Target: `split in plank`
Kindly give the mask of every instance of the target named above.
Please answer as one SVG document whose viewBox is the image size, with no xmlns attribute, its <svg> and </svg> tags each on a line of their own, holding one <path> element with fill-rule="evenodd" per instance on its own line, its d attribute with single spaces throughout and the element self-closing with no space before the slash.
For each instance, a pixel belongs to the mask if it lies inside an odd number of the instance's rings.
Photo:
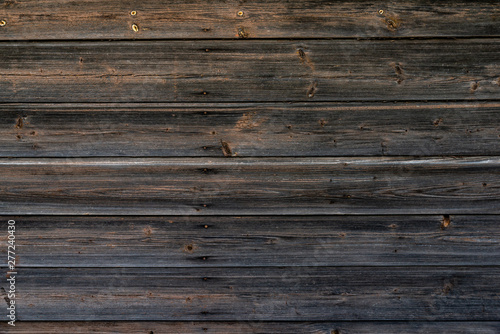
<svg viewBox="0 0 500 334">
<path fill-rule="evenodd" d="M 55 42 L 4 42 L 0 59 L 0 101 L 5 102 L 228 102 L 367 101 L 450 100 L 496 100 L 500 97 L 499 39 L 445 40 L 391 40 L 324 40 L 180 41 Z"/>
</svg>

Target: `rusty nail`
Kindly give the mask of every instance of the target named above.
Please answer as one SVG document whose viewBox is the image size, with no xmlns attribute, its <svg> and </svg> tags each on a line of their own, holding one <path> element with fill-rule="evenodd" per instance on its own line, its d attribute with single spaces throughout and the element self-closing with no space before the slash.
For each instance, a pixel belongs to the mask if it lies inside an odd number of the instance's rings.
<svg viewBox="0 0 500 334">
<path fill-rule="evenodd" d="M 139 31 L 139 27 L 135 24 L 132 24 L 132 29 L 134 32 L 138 32 Z"/>
<path fill-rule="evenodd" d="M 133 10 L 135 11 L 131 11 L 130 14 L 130 15 L 135 16 L 137 13 L 137 11 Z"/>
<path fill-rule="evenodd" d="M 244 12 L 243 14 L 243 11 L 240 11 L 236 14 L 239 16 L 243 16 Z"/>
<path fill-rule="evenodd" d="M 384 12 L 382 9 L 378 11 L 378 12 L 381 16 Z"/>
<path fill-rule="evenodd" d="M 1 20 L 0 22 L 0 26 L 5 26 L 6 25 L 6 21 L 5 20 Z"/>
</svg>

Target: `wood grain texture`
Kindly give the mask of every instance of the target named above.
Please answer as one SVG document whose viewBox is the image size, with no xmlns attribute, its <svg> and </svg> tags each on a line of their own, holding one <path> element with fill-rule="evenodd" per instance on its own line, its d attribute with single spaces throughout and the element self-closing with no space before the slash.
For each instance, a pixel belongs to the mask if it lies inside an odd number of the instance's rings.
<svg viewBox="0 0 500 334">
<path fill-rule="evenodd" d="M 202 102 L 331 101 L 480 100 L 497 100 L 500 95 L 500 69 L 498 59 L 500 44 L 498 39 L 475 39 L 469 40 L 433 39 L 429 40 L 326 40 L 180 41 L 53 42 L 37 43 L 15 42 L 3 43 L 0 58 L 0 101 L 5 102 Z"/>
<path fill-rule="evenodd" d="M 15 329 L 9 328 L 4 322 L 0 323 L 0 327 L 5 333 L 34 334 L 70 333 L 127 334 L 131 333 L 146 334 L 160 333 L 165 334 L 193 333 L 206 334 L 204 333 L 221 334 L 247 333 L 262 334 L 269 333 L 288 334 L 293 333 L 316 334 L 371 334 L 376 333 L 395 334 L 497 334 L 500 330 L 500 322 L 480 322 L 476 321 L 444 322 L 398 322 L 394 321 L 374 322 L 254 322 L 248 321 L 240 322 L 131 322 L 23 322 L 17 323 Z"/>
<path fill-rule="evenodd" d="M 57 268 L 50 269 L 32 268 L 20 268 L 16 277 L 18 318 L 22 321 L 37 320 L 64 321 L 110 321 L 114 320 L 145 321 L 225 321 L 299 321 L 410 320 L 473 320 L 500 321 L 500 284 L 497 278 L 500 274 L 500 267 L 470 267 L 351 267 L 241 268 L 107 268 L 91 269 Z"/>
<path fill-rule="evenodd" d="M 249 217 L 32 217 L 1 217 L 3 230 L 7 230 L 7 219 L 15 219 L 18 255 L 17 268 L 34 267 L 238 267 L 259 266 L 413 266 L 417 265 L 450 266 L 462 265 L 475 266 L 498 265 L 500 250 L 499 216 L 379 216 Z M 2 253 L 7 253 L 7 234 L 0 243 Z"/>
<path fill-rule="evenodd" d="M 454 1 L 448 0 L 436 2 L 426 0 L 382 1 L 308 1 L 290 0 L 284 1 L 270 0 L 247 2 L 210 1 L 209 5 L 193 0 L 172 1 L 160 0 L 129 1 L 117 0 L 100 1 L 90 0 L 79 2 L 63 0 L 48 0 L 12 1 L 2 1 L 0 8 L 0 18 L 8 23 L 0 29 L 0 39 L 6 40 L 13 39 L 147 39 L 158 38 L 162 39 L 183 38 L 201 39 L 220 38 L 295 38 L 354 37 L 389 37 L 500 36 L 500 10 L 495 1 L 488 0 L 474 1 Z M 138 27 L 136 33 L 132 28 L 133 23 Z M 238 33 L 243 28 L 245 33 Z"/>
<path fill-rule="evenodd" d="M 143 215 L 205 215 L 360 214 L 500 214 L 499 191 L 500 161 L 498 157 L 448 158 L 420 159 L 396 158 L 224 158 L 117 159 L 0 159 L 0 210 L 6 215 L 66 214 Z"/>
<path fill-rule="evenodd" d="M 242 157 L 275 156 L 378 156 L 475 155 L 479 152 L 483 155 L 500 155 L 500 103 L 349 103 L 300 103 L 294 104 L 280 103 L 180 104 L 77 104 L 24 104 L 0 105 L 0 157 L 46 157 L 141 156 L 145 157 L 194 156 L 219 157 L 223 156 L 221 140 L 229 144 L 233 154 Z"/>
</svg>

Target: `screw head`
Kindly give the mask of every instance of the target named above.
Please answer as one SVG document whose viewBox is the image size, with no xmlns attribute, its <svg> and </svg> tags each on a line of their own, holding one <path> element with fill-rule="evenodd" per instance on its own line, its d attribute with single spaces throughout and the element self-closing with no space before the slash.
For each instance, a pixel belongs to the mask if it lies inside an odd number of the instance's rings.
<svg viewBox="0 0 500 334">
<path fill-rule="evenodd" d="M 133 10 L 135 11 L 131 11 L 130 14 L 130 15 L 135 16 L 137 13 L 137 11 Z"/>
<path fill-rule="evenodd" d="M 5 26 L 7 24 L 5 20 L 1 20 L 0 22 L 0 26 Z"/>
<path fill-rule="evenodd" d="M 377 12 L 381 15 L 384 13 L 384 10 L 381 9 Z"/>
<path fill-rule="evenodd" d="M 243 16 L 244 15 L 243 11 L 240 11 L 236 14 L 239 16 Z"/>
<path fill-rule="evenodd" d="M 139 30 L 139 28 L 137 24 L 132 24 L 132 29 L 134 32 L 138 32 Z"/>
</svg>

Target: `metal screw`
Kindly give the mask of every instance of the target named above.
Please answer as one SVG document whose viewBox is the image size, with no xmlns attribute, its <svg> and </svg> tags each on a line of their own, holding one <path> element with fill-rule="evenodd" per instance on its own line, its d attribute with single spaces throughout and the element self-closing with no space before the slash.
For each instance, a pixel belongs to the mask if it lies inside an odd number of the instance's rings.
<svg viewBox="0 0 500 334">
<path fill-rule="evenodd" d="M 0 26 L 5 26 L 6 25 L 6 21 L 5 20 L 1 20 L 0 22 Z"/>
<path fill-rule="evenodd" d="M 239 16 L 243 16 L 244 12 L 243 14 L 243 11 L 240 11 L 236 14 Z"/>
<path fill-rule="evenodd" d="M 134 16 L 138 13 L 135 11 L 136 10 L 132 11 L 131 10 L 130 15 Z"/>
<path fill-rule="evenodd" d="M 382 9 L 378 11 L 378 12 L 381 16 L 384 12 Z"/>
<path fill-rule="evenodd" d="M 134 24 L 132 24 L 132 29 L 134 32 L 138 32 L 139 30 L 139 29 L 138 25 Z"/>
</svg>

